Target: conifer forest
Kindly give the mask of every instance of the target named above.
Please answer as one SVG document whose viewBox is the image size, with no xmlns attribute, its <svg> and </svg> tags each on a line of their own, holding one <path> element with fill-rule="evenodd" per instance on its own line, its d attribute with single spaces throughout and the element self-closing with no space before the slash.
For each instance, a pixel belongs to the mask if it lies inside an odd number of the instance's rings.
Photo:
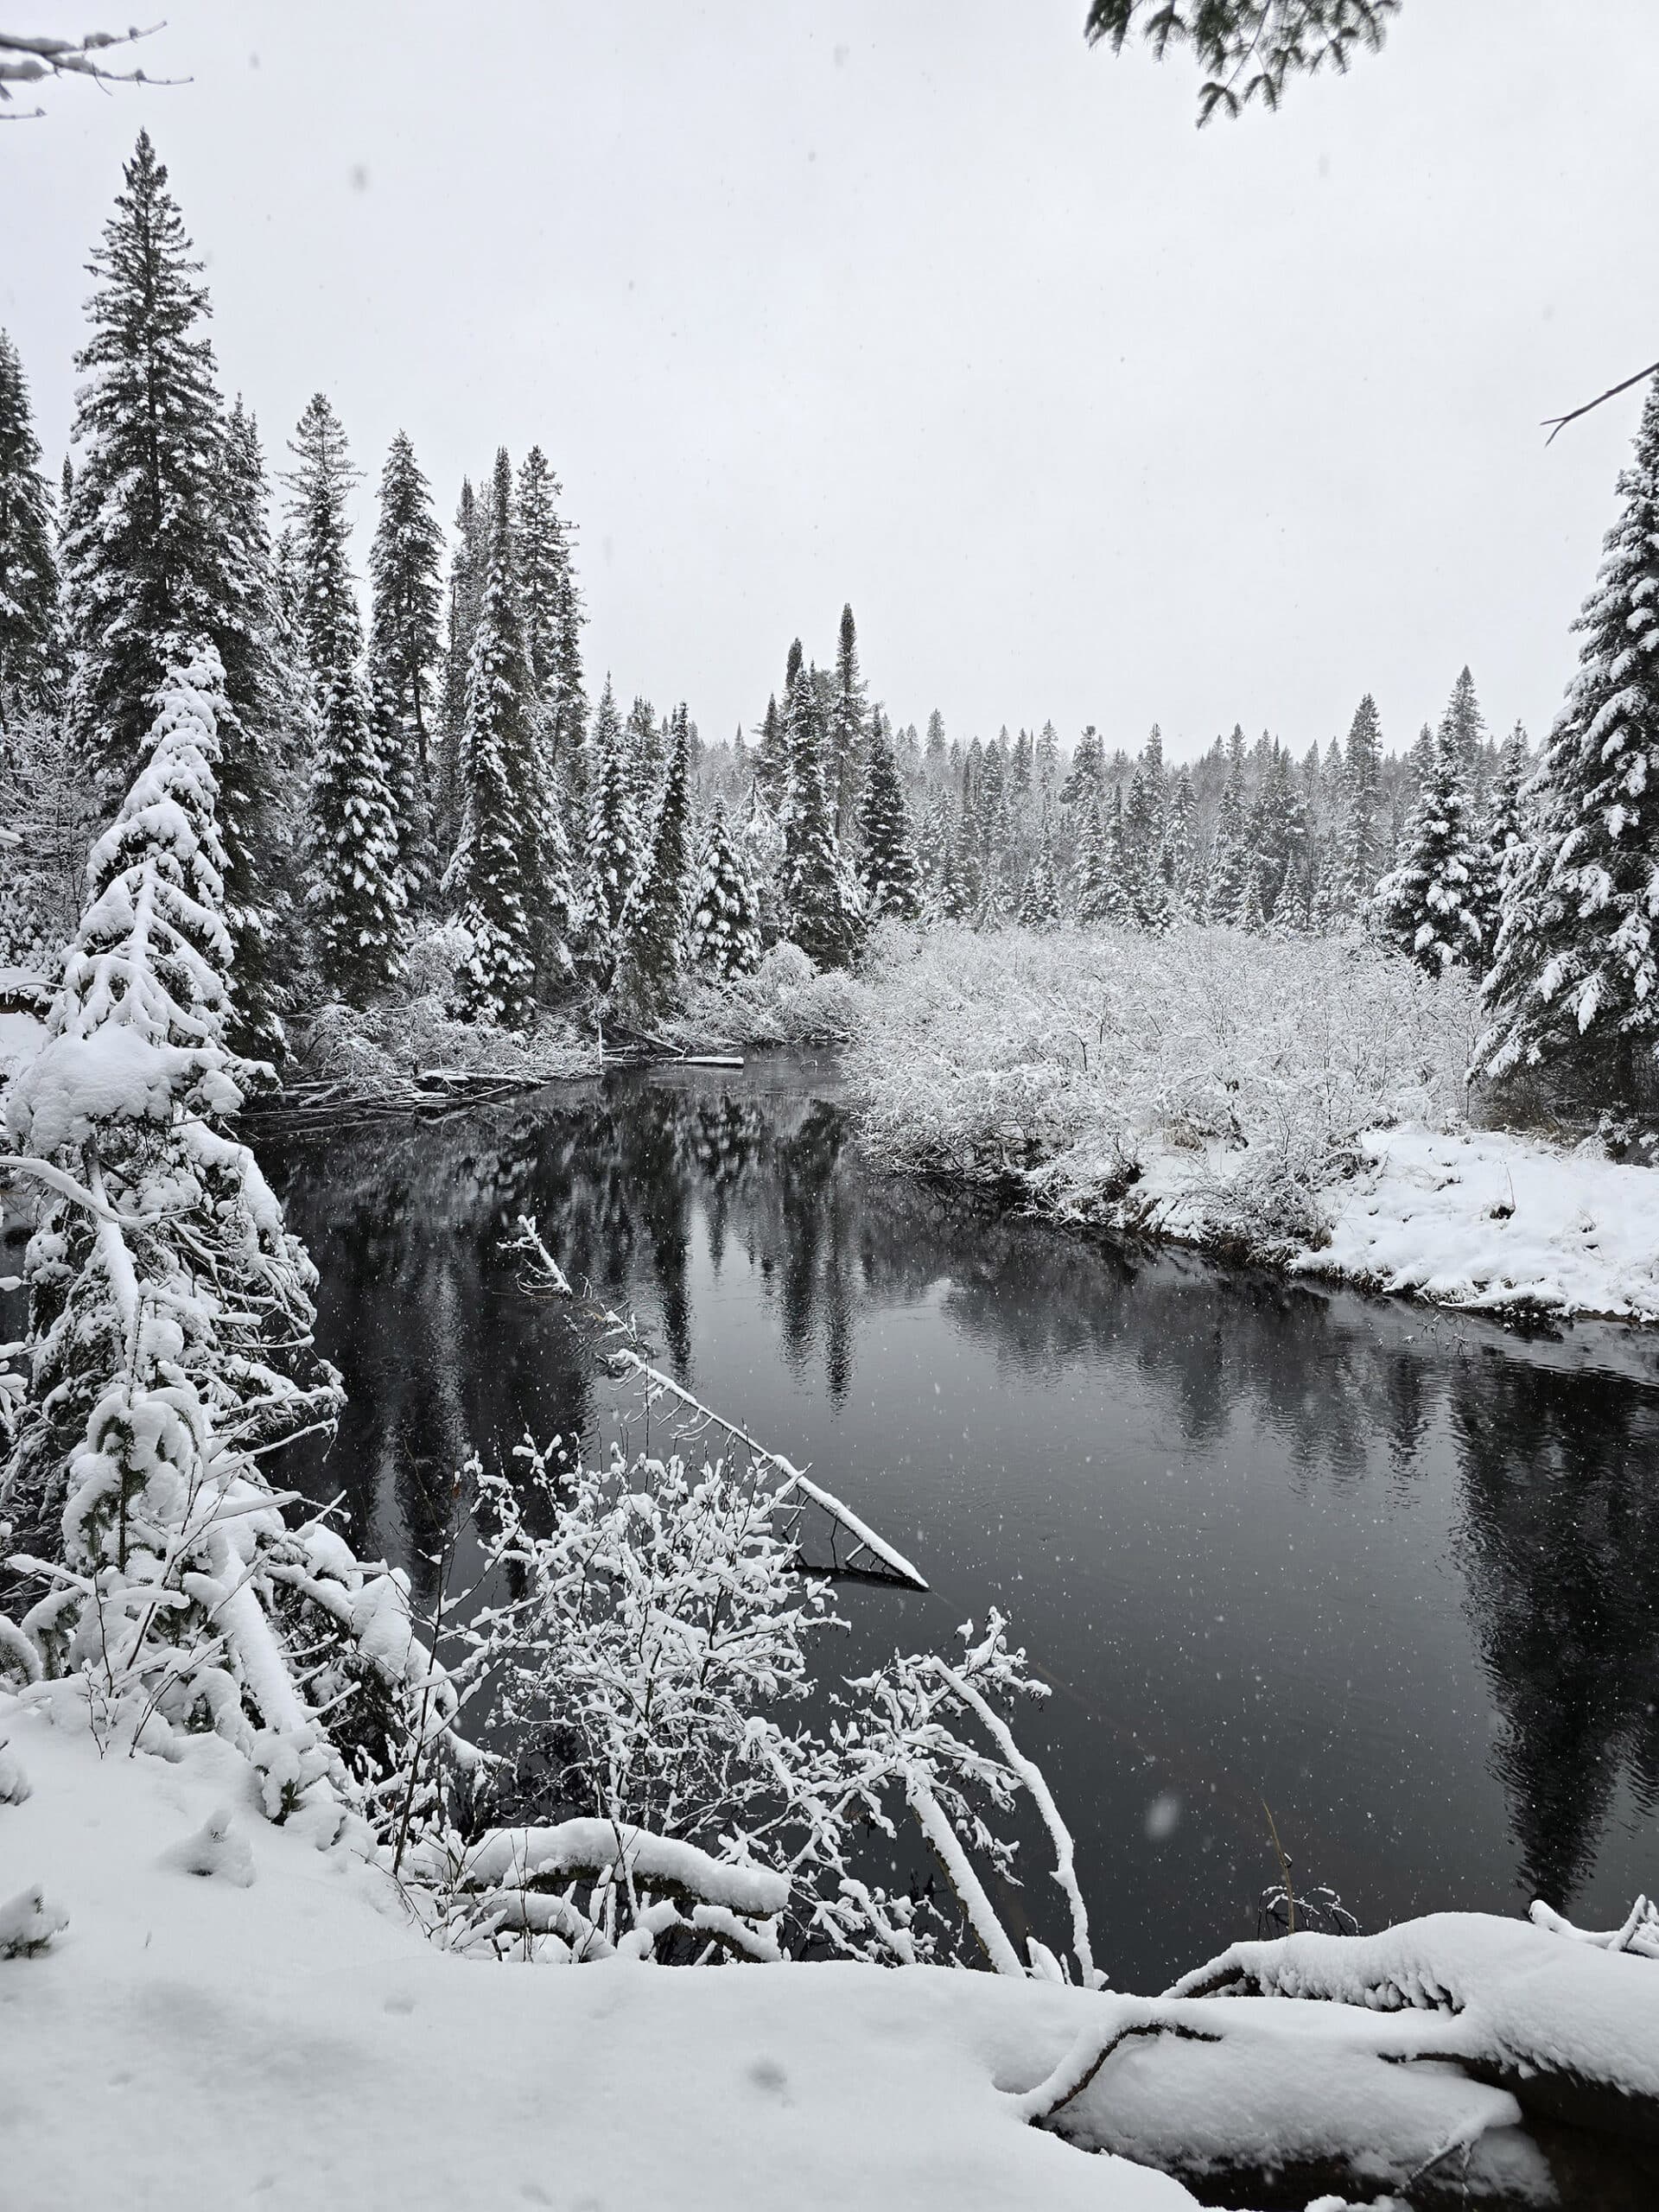
<svg viewBox="0 0 1659 2212">
<path fill-rule="evenodd" d="M 1631 2208 L 1659 2199 L 1659 396 L 1637 179 L 1659 28 L 1637 0 L 1589 24 L 1552 0 L 1198 0 L 683 12 L 343 4 L 330 29 L 244 3 L 91 33 L 41 0 L 0 55 L 0 2204 L 779 2207 Z"/>
</svg>

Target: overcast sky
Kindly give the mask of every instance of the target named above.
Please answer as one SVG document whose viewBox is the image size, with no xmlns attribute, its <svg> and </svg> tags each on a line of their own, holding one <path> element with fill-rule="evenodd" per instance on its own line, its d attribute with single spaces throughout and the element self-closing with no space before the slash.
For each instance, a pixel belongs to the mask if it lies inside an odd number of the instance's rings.
<svg viewBox="0 0 1659 2212">
<path fill-rule="evenodd" d="M 1087 721 L 1132 747 L 1156 719 L 1178 757 L 1239 721 L 1303 747 L 1342 731 L 1368 688 L 1395 747 L 1435 715 L 1466 659 L 1493 728 L 1545 728 L 1573 663 L 1568 626 L 1591 581 L 1641 397 L 1632 392 L 1545 448 L 1538 424 L 1659 354 L 1652 94 L 1659 78 L 1659 4 L 1642 0 L 1408 0 L 1382 52 L 1344 78 L 1295 84 L 1282 111 L 1195 130 L 1195 69 L 1085 48 L 1083 0 L 779 0 L 448 5 L 172 0 L 146 66 L 194 80 L 175 89 L 48 88 L 48 121 L 0 127 L 0 317 L 21 349 L 54 464 L 66 443 L 86 259 L 141 123 L 150 128 L 209 274 L 222 381 L 250 400 L 276 454 L 314 388 L 334 398 L 372 486 L 393 430 L 407 429 L 448 521 L 461 474 L 542 442 L 580 527 L 593 693 L 609 666 L 622 697 L 686 698 L 707 737 L 756 720 L 795 633 L 823 661 L 850 598 L 871 689 L 904 721 L 940 707 L 954 735 L 1053 720 L 1068 743 Z M 79 29 L 97 0 L 25 0 L 29 29 Z"/>
</svg>

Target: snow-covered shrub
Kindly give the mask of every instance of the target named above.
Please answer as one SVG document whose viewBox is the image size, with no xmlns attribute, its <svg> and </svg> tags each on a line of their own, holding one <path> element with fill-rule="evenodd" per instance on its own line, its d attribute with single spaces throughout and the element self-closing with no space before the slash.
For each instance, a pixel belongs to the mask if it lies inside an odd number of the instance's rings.
<svg viewBox="0 0 1659 2212">
<path fill-rule="evenodd" d="M 677 1013 L 656 1024 L 658 1036 L 691 1046 L 720 1042 L 764 1046 L 842 1044 L 861 1033 L 867 991 L 859 978 L 841 969 L 820 973 L 809 956 L 795 943 L 785 938 L 772 945 L 753 973 L 718 983 L 691 979 Z"/>
<path fill-rule="evenodd" d="M 978 1869 L 1012 1879 L 1014 1849 L 998 1826 L 1021 1789 L 1033 1798 L 1055 1843 L 1078 1976 L 1096 1981 L 1068 1838 L 1039 1772 L 1020 1751 L 1001 1708 L 1042 1694 L 995 1613 L 956 1661 L 901 1652 L 860 1679 L 820 1688 L 808 1670 L 810 1638 L 839 1627 L 822 1582 L 802 1571 L 797 1524 L 805 1496 L 846 1510 L 636 1358 L 656 1433 L 668 1404 L 671 1448 L 587 1464 L 575 1447 L 523 1446 L 516 1478 L 474 1470 L 489 1561 L 508 1593 L 465 1629 L 449 1676 L 463 1698 L 491 1687 L 494 1741 L 512 1746 L 489 1831 L 471 1841 L 428 1825 L 411 1860 L 416 1881 L 440 1901 L 444 1938 L 455 1945 L 568 1961 L 627 1953 L 688 1960 L 715 1954 L 757 1960 L 831 1953 L 902 1963 L 951 1955 L 966 1937 L 997 1972 L 1060 1978 L 1071 1969 L 1035 1942 L 1027 1967 L 1001 1924 Z M 890 1891 L 871 1878 L 862 1844 L 873 1832 L 891 1839 L 913 1821 L 957 1904 L 943 1910 L 925 1890 Z M 731 1455 L 710 1459 L 692 1448 L 711 1423 L 726 1429 Z M 816 1689 L 821 1727 L 803 1717 Z"/>
<path fill-rule="evenodd" d="M 904 1167 L 1017 1183 L 1046 1210 L 1068 1218 L 1151 1222 L 1199 1236 L 1230 1233 L 1255 1246 L 1321 1241 L 1326 1229 L 1321 1193 L 1355 1163 L 1362 1131 L 1408 1120 L 1443 1126 L 1463 1113 L 1463 1070 L 1477 1013 L 1473 988 L 1459 976 L 1436 979 L 1359 940 L 1255 937 L 1230 930 L 1181 928 L 1157 937 L 1102 929 L 982 935 L 946 925 L 924 938 L 914 959 L 892 959 L 865 988 L 861 1027 L 849 1058 L 867 1139 L 882 1158 Z"/>
</svg>

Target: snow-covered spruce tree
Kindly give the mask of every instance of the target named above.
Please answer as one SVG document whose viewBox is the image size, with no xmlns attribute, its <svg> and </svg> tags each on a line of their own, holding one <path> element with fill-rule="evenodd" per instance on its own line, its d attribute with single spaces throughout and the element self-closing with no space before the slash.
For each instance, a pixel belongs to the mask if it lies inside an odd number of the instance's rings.
<svg viewBox="0 0 1659 2212">
<path fill-rule="evenodd" d="M 243 712 L 219 715 L 217 822 L 225 855 L 224 914 L 232 948 L 233 1014 L 228 1041 L 239 1052 L 274 1060 L 283 1050 L 284 961 L 279 950 L 288 938 L 295 907 L 291 887 L 294 854 L 302 842 L 303 804 L 298 794 L 315 736 L 315 721 L 305 664 L 286 618 L 268 520 L 269 487 L 257 423 L 238 397 L 226 421 L 221 449 L 219 499 L 226 535 L 226 575 L 237 620 L 222 626 L 226 697 L 244 702 Z"/>
<path fill-rule="evenodd" d="M 849 603 L 843 606 L 840 620 L 835 672 L 835 696 L 830 730 L 830 759 L 825 771 L 834 805 L 836 832 L 843 840 L 851 834 L 863 784 L 863 755 L 868 717 L 867 694 L 859 667 L 855 617 Z"/>
<path fill-rule="evenodd" d="M 441 691 L 442 731 L 437 780 L 437 832 L 440 855 L 452 854 L 458 832 L 461 806 L 461 758 L 472 646 L 487 564 L 487 531 L 471 480 L 463 477 L 454 518 L 455 540 L 447 593 Z"/>
<path fill-rule="evenodd" d="M 1510 868 L 1494 965 L 1484 986 L 1491 1017 L 1476 1058 L 1495 1077 L 1540 1065 L 1633 1102 L 1652 1084 L 1659 1020 L 1659 969 L 1654 935 L 1659 908 L 1659 378 L 1646 398 L 1630 461 L 1618 480 L 1622 511 L 1606 538 L 1599 576 L 1575 626 L 1582 636 L 1579 668 L 1528 791 L 1537 824 Z"/>
<path fill-rule="evenodd" d="M 309 893 L 320 963 L 330 988 L 359 1007 L 396 978 L 401 969 L 407 915 L 392 793 L 384 747 L 393 725 L 391 709 L 377 715 L 365 701 L 357 671 L 348 664 L 332 673 L 323 698 L 314 781 L 312 880 Z"/>
<path fill-rule="evenodd" d="M 533 447 L 521 466 L 518 476 L 516 522 L 521 608 L 526 652 L 532 680 L 539 737 L 550 763 L 561 760 L 572 740 L 579 740 L 585 713 L 580 654 L 581 603 L 572 556 L 573 530 L 557 509 L 563 488 L 538 446 Z"/>
<path fill-rule="evenodd" d="M 762 955 L 757 897 L 728 822 L 723 803 L 716 798 L 709 817 L 686 943 L 689 960 L 695 969 L 723 982 L 753 972 Z"/>
<path fill-rule="evenodd" d="M 44 474 L 22 364 L 9 335 L 0 329 L 0 735 L 11 728 L 24 712 L 43 712 L 54 703 L 58 676 L 58 579 L 52 496 Z"/>
<path fill-rule="evenodd" d="M 151 756 L 88 863 L 88 899 L 40 1055 L 15 1082 L 8 1104 L 8 1130 L 16 1149 L 43 1162 L 50 1206 L 28 1250 L 32 1365 L 15 1468 L 7 1482 L 5 1511 L 39 1540 L 63 1503 L 71 1459 L 114 1378 L 143 1367 L 157 1389 L 177 1377 L 201 1399 L 225 1441 L 264 1447 L 334 1416 L 338 1379 L 312 1353 L 309 1264 L 290 1238 L 249 1154 L 226 1134 L 239 1096 L 226 1044 L 231 944 L 222 919 L 223 854 L 216 827 L 217 722 L 223 679 L 216 654 L 205 643 L 175 664 L 158 696 Z"/>
<path fill-rule="evenodd" d="M 798 641 L 790 658 L 793 671 L 782 708 L 790 756 L 790 782 L 784 827 L 785 849 L 783 887 L 790 936 L 820 968 L 842 967 L 850 960 L 857 944 L 856 916 L 849 910 L 834 830 L 824 769 L 823 730 L 810 673 L 801 662 Z"/>
<path fill-rule="evenodd" d="M 885 725 L 877 718 L 872 720 L 864 763 L 864 783 L 859 817 L 860 849 L 857 870 L 866 894 L 868 914 L 872 923 L 888 916 L 908 922 L 916 919 L 921 908 L 921 887 L 909 806 Z"/>
<path fill-rule="evenodd" d="M 1105 830 L 1098 795 L 1090 795 L 1081 812 L 1075 851 L 1076 880 L 1075 918 L 1081 924 L 1093 924 L 1109 918 L 1109 890 L 1105 868 Z"/>
<path fill-rule="evenodd" d="M 333 677 L 342 668 L 354 669 L 363 645 L 361 619 L 351 573 L 349 499 L 361 474 L 351 461 L 342 424 L 326 395 L 319 391 L 308 402 L 288 447 L 296 464 L 283 475 L 289 492 L 287 512 L 295 531 L 300 588 L 300 617 L 321 711 L 325 709 Z"/>
<path fill-rule="evenodd" d="M 1359 702 L 1349 731 L 1342 787 L 1343 810 L 1340 852 L 1340 881 L 1337 897 L 1338 912 L 1345 918 L 1363 916 L 1384 868 L 1385 824 L 1380 817 L 1382 744 L 1380 721 L 1373 698 L 1368 692 Z"/>
<path fill-rule="evenodd" d="M 1192 841 L 1193 789 L 1190 771 L 1184 766 L 1171 782 L 1160 864 L 1163 885 L 1163 900 L 1166 917 L 1172 922 L 1191 920 L 1197 910 L 1195 879 L 1196 863 Z"/>
<path fill-rule="evenodd" d="M 978 901 L 977 872 L 966 849 L 969 840 L 962 821 L 959 817 L 945 847 L 941 871 L 931 903 L 939 919 L 963 924 L 972 920 Z"/>
<path fill-rule="evenodd" d="M 441 657 L 442 534 L 433 509 L 429 486 L 406 435 L 400 429 L 393 437 L 379 480 L 377 526 L 368 560 L 371 586 L 370 690 L 398 838 L 398 859 L 407 896 L 419 898 L 430 887 L 437 870 L 435 832 L 435 768 L 434 678 Z"/>
<path fill-rule="evenodd" d="M 608 672 L 588 741 L 589 811 L 587 830 L 587 874 L 584 906 L 587 955 L 596 973 L 608 984 L 616 956 L 617 934 L 639 862 L 639 834 L 634 811 L 631 753 L 617 712 Z"/>
<path fill-rule="evenodd" d="M 1527 733 L 1518 720 L 1500 753 L 1485 836 L 1491 860 L 1494 890 L 1493 943 L 1511 878 L 1524 855 L 1529 841 L 1531 811 L 1526 791 L 1533 766 Z"/>
<path fill-rule="evenodd" d="M 1166 925 L 1168 912 L 1161 863 L 1166 802 L 1160 732 L 1155 724 L 1132 775 L 1122 817 L 1125 882 L 1135 921 L 1141 927 L 1156 931 Z"/>
<path fill-rule="evenodd" d="M 398 1580 L 365 1573 L 339 1535 L 315 1517 L 291 1526 L 266 1473 L 274 1453 L 302 1435 L 332 1428 L 342 1399 L 338 1377 L 312 1350 L 314 1272 L 250 1154 L 226 1130 L 240 1096 L 224 1033 L 229 1001 L 213 771 L 222 671 L 205 642 L 172 666 L 158 696 L 152 753 L 89 864 L 90 896 L 40 1053 L 7 1099 L 10 1174 L 45 1185 L 48 1207 L 28 1249 L 30 1374 L 0 1502 L 14 1548 L 0 1560 L 5 1597 L 46 1586 L 0 1645 L 0 1670 L 58 1679 L 99 1735 L 158 1747 L 167 1728 L 214 1731 L 251 1758 L 268 1816 L 302 1815 L 320 1841 L 340 1832 L 343 1796 L 373 1810 L 372 1786 L 400 1761 L 428 1670 Z M 432 1681 L 432 1712 L 454 1710 L 445 1683 Z"/>
<path fill-rule="evenodd" d="M 671 718 L 667 767 L 649 839 L 639 872 L 629 891 L 618 930 L 617 992 L 636 1015 L 647 1016 L 664 1007 L 671 994 L 681 957 L 690 862 L 689 715 L 683 702 Z"/>
<path fill-rule="evenodd" d="M 210 343 L 200 327 L 211 309 L 181 216 L 147 133 L 140 132 L 112 216 L 88 264 L 96 283 L 87 306 L 92 334 L 75 359 L 81 378 L 72 437 L 80 451 L 60 561 L 73 672 L 67 703 L 72 731 L 100 800 L 111 812 L 146 757 L 150 702 L 165 676 L 167 650 L 179 634 L 211 639 L 229 670 L 239 596 L 232 581 L 221 497 L 223 415 Z M 229 704 L 239 713 L 251 703 L 231 693 Z"/>
<path fill-rule="evenodd" d="M 1046 813 L 1037 855 L 1027 875 L 1017 909 L 1017 919 L 1022 927 L 1043 931 L 1053 930 L 1060 917 L 1060 906 L 1053 851 L 1052 823 Z"/>
<path fill-rule="evenodd" d="M 1063 805 L 1081 805 L 1092 795 L 1099 795 L 1104 783 L 1101 741 L 1093 724 L 1084 728 L 1073 754 L 1071 766 L 1058 795 Z"/>
<path fill-rule="evenodd" d="M 1205 919 L 1213 925 L 1230 925 L 1240 923 L 1249 869 L 1247 836 L 1246 746 L 1242 727 L 1236 724 L 1226 747 L 1227 770 L 1218 804 L 1207 870 Z"/>
<path fill-rule="evenodd" d="M 547 800 L 534 714 L 531 681 L 520 621 L 512 518 L 512 476 L 505 448 L 497 454 L 493 486 L 489 565 L 474 637 L 462 751 L 464 805 L 453 880 L 473 944 L 459 983 L 461 1003 L 468 1018 L 505 1028 L 523 1028 L 531 1018 L 536 960 L 535 938 L 543 806 Z"/>
<path fill-rule="evenodd" d="M 1478 862 L 1467 829 L 1464 775 L 1454 739 L 1444 728 L 1434 738 L 1410 827 L 1404 861 L 1376 887 L 1376 911 L 1379 925 L 1395 944 L 1433 976 L 1455 965 L 1479 969 L 1482 958 Z"/>
<path fill-rule="evenodd" d="M 771 696 L 763 718 L 756 729 L 755 780 L 764 801 L 775 811 L 785 803 L 788 789 L 788 747 L 775 694 Z"/>
</svg>

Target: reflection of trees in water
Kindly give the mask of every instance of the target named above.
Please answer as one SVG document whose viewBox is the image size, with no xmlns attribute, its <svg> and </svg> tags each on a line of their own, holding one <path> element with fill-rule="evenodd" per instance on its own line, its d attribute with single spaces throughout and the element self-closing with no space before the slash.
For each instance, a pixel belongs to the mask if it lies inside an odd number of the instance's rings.
<svg viewBox="0 0 1659 2212">
<path fill-rule="evenodd" d="M 741 1248 L 776 1307 L 785 1356 L 798 1370 L 820 1357 L 831 1400 L 841 1403 L 852 1382 L 860 1309 L 918 1301 L 943 1281 L 951 1324 L 995 1362 L 1039 1377 L 1084 1354 L 1132 1364 L 1157 1420 L 1199 1451 L 1240 1434 L 1277 1444 L 1303 1490 L 1322 1484 L 1339 1498 L 1379 1479 L 1408 1499 L 1431 1446 L 1448 1433 L 1462 1478 L 1467 1603 L 1507 1734 L 1496 1753 L 1527 1884 L 1565 1905 L 1587 1872 L 1622 1771 L 1646 1808 L 1659 1801 L 1659 1486 L 1643 1480 L 1658 1429 L 1651 1390 L 1528 1350 L 1497 1331 L 1174 1253 L 1147 1253 L 1012 1219 L 969 1193 L 879 1174 L 860 1158 L 836 1107 L 805 1097 L 685 1089 L 633 1079 L 415 1129 L 378 1129 L 320 1146 L 261 1147 L 321 1271 L 323 1338 L 346 1364 L 353 1401 L 319 1488 L 346 1487 L 359 1527 L 420 1554 L 437 1549 L 448 1477 L 468 1441 L 502 1452 L 523 1434 L 587 1430 L 594 1415 L 589 1362 L 559 1309 L 522 1297 L 498 1248 L 520 1211 L 537 1213 L 566 1270 L 618 1307 L 655 1303 L 667 1362 L 687 1375 L 694 1344 L 690 1257 L 699 1218 L 715 1268 Z"/>
<path fill-rule="evenodd" d="M 1588 1875 L 1622 1772 L 1645 1812 L 1659 1804 L 1659 1490 L 1653 1478 L 1659 1423 L 1647 1395 L 1597 1372 L 1566 1373 L 1497 1357 L 1460 1363 L 1451 1391 L 1465 1505 L 1459 1546 L 1472 1615 L 1495 1703 L 1507 1726 L 1493 1762 L 1510 1796 L 1522 1888 L 1566 1905 Z"/>
</svg>

